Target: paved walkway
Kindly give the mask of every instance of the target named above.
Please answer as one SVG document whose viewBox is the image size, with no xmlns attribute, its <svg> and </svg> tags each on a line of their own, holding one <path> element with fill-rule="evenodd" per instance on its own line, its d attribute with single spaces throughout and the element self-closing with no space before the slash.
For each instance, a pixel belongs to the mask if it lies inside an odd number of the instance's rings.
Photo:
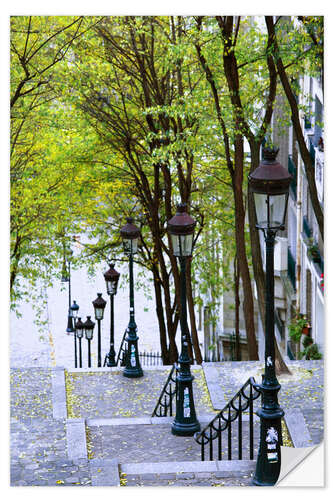
<svg viewBox="0 0 333 500">
<path fill-rule="evenodd" d="M 117 458 L 120 463 L 133 462 L 146 462 L 201 461 L 201 446 L 195 442 L 194 437 L 186 437 L 174 436 L 170 431 L 170 423 L 158 425 L 133 425 L 93 426 L 89 427 L 88 439 L 92 456 L 96 458 Z M 248 423 L 243 421 L 243 459 L 249 459 L 248 437 L 249 433 Z M 232 441 L 233 459 L 238 459 L 238 434 L 237 423 L 232 428 Z M 257 452 L 257 445 L 259 441 L 259 423 L 257 420 L 254 427 L 255 456 Z M 222 460 L 227 459 L 227 437 L 225 432 L 222 441 Z M 217 461 L 217 441 L 214 441 L 213 459 Z M 201 428 L 206 425 L 202 423 Z"/>
<path fill-rule="evenodd" d="M 52 368 L 33 368 L 27 369 L 11 369 L 11 482 L 12 486 L 37 485 L 99 485 L 99 466 L 93 464 L 94 460 L 106 461 L 116 458 L 121 472 L 123 464 L 134 462 L 142 464 L 150 462 L 177 463 L 182 460 L 191 463 L 200 463 L 200 446 L 195 443 L 193 438 L 180 438 L 171 434 L 169 425 L 162 422 L 151 425 L 140 424 L 139 420 L 150 416 L 169 370 L 164 368 L 157 370 L 145 370 L 145 376 L 139 379 L 126 379 L 120 372 L 78 373 L 67 373 L 66 379 L 67 397 L 67 418 L 85 418 L 88 457 L 74 460 L 68 457 L 68 419 L 53 419 Z M 294 377 L 279 377 L 282 385 L 280 403 L 286 409 L 301 408 L 314 445 L 320 442 L 323 434 L 323 362 L 289 362 Z M 260 380 L 261 363 L 230 363 L 207 365 L 202 369 L 194 369 L 194 394 L 198 417 L 215 414 L 209 395 L 209 391 L 225 404 L 240 387 L 248 376 L 253 375 Z M 188 476 L 177 473 L 159 473 L 127 475 L 121 478 L 121 485 L 154 486 L 199 486 L 248 485 L 251 481 L 251 473 L 247 472 L 238 477 L 223 472 L 223 478 L 210 471 L 188 472 Z M 138 423 L 129 422 L 122 425 L 108 424 L 106 418 L 138 417 Z M 237 450 L 237 426 L 232 431 L 233 449 Z M 218 376 L 212 384 L 205 375 L 209 370 Z M 257 445 L 259 425 L 255 422 L 255 442 Z M 246 433 L 247 424 L 244 420 L 243 426 Z M 83 420 L 81 432 L 85 433 Z M 244 459 L 248 458 L 244 451 Z"/>
<path fill-rule="evenodd" d="M 144 369 L 144 376 L 136 379 L 129 379 L 123 376 L 120 370 L 116 372 L 84 373 L 67 372 L 66 377 L 67 397 L 70 401 L 71 417 L 80 418 L 105 417 L 132 417 L 151 416 L 157 402 L 162 389 L 170 371 L 170 367 L 166 369 Z M 193 388 L 196 410 L 199 415 L 214 413 L 211 403 L 203 371 L 202 369 L 192 369 L 194 377 Z"/>
<path fill-rule="evenodd" d="M 12 369 L 10 377 L 11 399 L 10 439 L 11 467 L 11 486 L 20 486 L 43 485 L 47 486 L 64 485 L 85 485 L 91 482 L 88 462 L 79 463 L 68 460 L 67 452 L 65 420 L 54 420 L 52 414 L 52 397 L 51 368 L 31 368 L 29 369 Z"/>
<path fill-rule="evenodd" d="M 282 375 L 278 377 L 281 388 L 278 396 L 281 407 L 286 410 L 289 409 L 299 408 L 303 414 L 312 440 L 312 444 L 317 444 L 321 442 L 323 438 L 324 428 L 324 364 L 322 360 L 319 361 L 288 361 L 287 364 L 293 375 Z M 229 401 L 250 376 L 253 376 L 257 382 L 261 381 L 261 376 L 263 372 L 263 362 L 224 362 L 222 363 L 207 364 L 210 375 L 212 381 L 212 385 L 208 384 L 215 393 L 215 408 L 221 407 Z"/>
</svg>

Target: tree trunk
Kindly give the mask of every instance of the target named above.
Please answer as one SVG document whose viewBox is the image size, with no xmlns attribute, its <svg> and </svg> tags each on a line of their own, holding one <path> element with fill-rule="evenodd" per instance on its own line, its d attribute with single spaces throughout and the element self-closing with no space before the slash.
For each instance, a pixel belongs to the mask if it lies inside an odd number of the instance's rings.
<svg viewBox="0 0 333 500">
<path fill-rule="evenodd" d="M 187 263 L 186 271 L 187 297 L 188 308 L 190 320 L 191 330 L 191 338 L 192 344 L 194 351 L 196 363 L 202 365 L 202 357 L 198 338 L 198 334 L 196 325 L 193 296 L 192 289 L 191 273 L 190 260 Z"/>
<path fill-rule="evenodd" d="M 156 307 L 156 312 L 158 320 L 159 326 L 160 340 L 162 360 L 164 365 L 170 365 L 169 354 L 167 344 L 167 335 L 165 326 L 165 322 L 163 310 L 163 306 L 160 281 L 158 276 L 154 273 L 154 284 Z"/>
<path fill-rule="evenodd" d="M 236 353 L 236 360 L 241 361 L 240 337 L 239 324 L 239 311 L 240 305 L 239 288 L 240 278 L 239 271 L 239 267 L 237 257 L 235 257 L 234 262 L 234 282 L 235 304 L 235 335 L 236 343 L 235 347 Z"/>
<path fill-rule="evenodd" d="M 245 231 L 244 222 L 245 224 L 245 211 L 243 201 L 243 137 L 236 133 L 234 142 L 235 146 L 235 167 L 233 179 L 233 187 L 235 207 L 235 232 L 237 259 L 244 292 L 243 308 L 247 339 L 249 360 L 258 360 L 258 352 L 254 322 L 254 307 L 251 280 L 246 254 Z"/>
</svg>

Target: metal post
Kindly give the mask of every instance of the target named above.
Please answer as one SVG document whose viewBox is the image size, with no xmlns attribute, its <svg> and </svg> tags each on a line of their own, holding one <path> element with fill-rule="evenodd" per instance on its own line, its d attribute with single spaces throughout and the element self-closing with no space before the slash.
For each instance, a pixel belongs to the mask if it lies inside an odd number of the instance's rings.
<svg viewBox="0 0 333 500">
<path fill-rule="evenodd" d="M 134 305 L 134 289 L 133 266 L 133 256 L 131 252 L 129 255 L 129 280 L 130 290 L 129 294 L 130 304 L 130 319 L 127 330 L 127 336 L 126 338 L 127 346 L 126 365 L 122 375 L 131 378 L 137 378 L 143 376 L 143 372 L 140 363 L 138 352 L 138 336 L 136 335 L 137 327 L 135 322 Z"/>
<path fill-rule="evenodd" d="M 117 366 L 115 359 L 116 353 L 115 354 L 114 343 L 114 295 L 110 295 L 110 348 L 109 352 L 106 356 L 105 360 L 104 365 L 106 364 L 106 366 L 111 367 Z"/>
<path fill-rule="evenodd" d="M 73 319 L 71 315 L 71 277 L 70 262 L 68 259 L 68 267 L 69 279 L 68 284 L 69 282 L 68 291 L 68 297 L 69 301 L 68 312 L 68 319 L 66 333 L 69 334 L 73 332 L 74 331 L 73 326 Z"/>
<path fill-rule="evenodd" d="M 275 366 L 274 328 L 274 253 L 275 231 L 269 229 L 264 233 L 266 245 L 266 290 L 265 345 L 265 370 L 262 383 L 257 387 L 260 391 L 262 395 L 262 407 L 256 412 L 260 419 L 260 442 L 255 475 L 253 480 L 254 484 L 261 486 L 273 486 L 277 481 L 280 473 L 281 461 L 281 451 L 282 439 L 281 422 L 284 412 L 279 405 L 278 400 L 278 393 L 281 387 L 276 377 Z"/>
<path fill-rule="evenodd" d="M 97 344 L 98 358 L 98 367 L 101 367 L 101 320 L 99 319 L 97 320 L 98 326 L 98 340 Z"/>
<path fill-rule="evenodd" d="M 196 417 L 196 413 L 194 403 L 192 382 L 194 378 L 191 373 L 190 366 L 191 361 L 188 353 L 187 330 L 186 292 L 186 257 L 180 257 L 181 279 L 181 313 L 180 317 L 181 329 L 181 352 L 178 361 L 180 367 L 177 373 L 176 415 L 172 427 L 172 434 L 182 436 L 190 436 L 200 430 L 200 425 Z"/>
<path fill-rule="evenodd" d="M 75 364 L 75 368 L 77 368 L 77 343 L 76 326 L 76 318 L 74 318 L 74 354 Z"/>
<path fill-rule="evenodd" d="M 80 336 L 79 341 L 79 367 L 82 368 L 82 339 Z"/>
<path fill-rule="evenodd" d="M 87 339 L 88 345 L 88 366 L 90 369 L 91 365 L 91 339 Z"/>
</svg>

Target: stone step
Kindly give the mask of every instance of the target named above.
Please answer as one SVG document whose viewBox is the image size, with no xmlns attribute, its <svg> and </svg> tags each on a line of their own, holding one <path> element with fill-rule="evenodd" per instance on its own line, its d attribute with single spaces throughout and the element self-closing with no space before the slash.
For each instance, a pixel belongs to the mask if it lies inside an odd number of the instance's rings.
<svg viewBox="0 0 333 500">
<path fill-rule="evenodd" d="M 139 418 L 135 419 L 90 419 L 86 420 L 87 428 L 87 444 L 90 458 L 103 459 L 111 459 L 116 458 L 121 463 L 134 462 L 139 463 L 164 462 L 196 461 L 201 461 L 201 447 L 192 436 L 183 437 L 172 435 L 171 430 L 171 423 L 175 419 L 168 417 L 148 419 Z M 242 459 L 249 459 L 249 429 L 248 420 L 244 419 L 242 429 L 243 440 L 242 453 Z M 233 422 L 231 437 L 232 459 L 238 459 L 238 424 Z M 257 418 L 254 423 L 254 456 L 256 457 L 259 439 L 259 422 Z M 228 432 L 224 431 L 222 437 L 222 460 L 226 460 L 228 456 L 227 448 L 228 438 Z M 218 449 L 217 438 L 213 442 L 213 459 L 218 459 Z M 211 415 L 204 418 L 198 418 L 202 428 L 212 419 Z M 205 458 L 209 458 L 209 446 L 205 446 Z"/>
<path fill-rule="evenodd" d="M 234 460 L 230 461 L 225 460 L 221 461 L 207 461 L 203 462 L 199 461 L 178 462 L 132 463 L 123 463 L 119 465 L 120 483 L 123 486 L 250 486 L 252 481 L 252 476 L 255 469 L 255 461 L 245 460 Z"/>
</svg>

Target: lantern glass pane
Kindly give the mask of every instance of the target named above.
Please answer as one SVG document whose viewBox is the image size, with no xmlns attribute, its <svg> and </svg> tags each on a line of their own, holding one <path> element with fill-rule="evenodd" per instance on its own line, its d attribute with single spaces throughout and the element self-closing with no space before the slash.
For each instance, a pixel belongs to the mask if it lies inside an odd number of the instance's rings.
<svg viewBox="0 0 333 500">
<path fill-rule="evenodd" d="M 81 328 L 77 329 L 76 328 L 76 332 L 77 338 L 82 338 L 83 336 L 83 329 Z"/>
<path fill-rule="evenodd" d="M 102 320 L 104 315 L 104 309 L 102 308 L 97 308 L 99 307 L 95 308 L 95 318 L 98 320 Z"/>
<path fill-rule="evenodd" d="M 107 281 L 106 284 L 107 289 L 107 293 L 110 295 L 115 295 L 117 292 L 117 281 Z"/>
<path fill-rule="evenodd" d="M 192 254 L 193 236 L 195 235 L 191 234 L 185 236 L 183 242 L 184 243 L 183 248 L 183 256 L 191 256 Z"/>
<path fill-rule="evenodd" d="M 177 235 L 171 234 L 171 238 L 173 250 L 174 255 L 178 257 L 181 256 L 181 250 L 180 237 Z"/>
<path fill-rule="evenodd" d="M 123 239 L 124 252 L 128 255 L 137 253 L 138 247 L 138 238 L 133 238 L 135 239 Z"/>
<path fill-rule="evenodd" d="M 172 233 L 171 237 L 173 248 L 173 252 L 175 256 L 180 257 L 186 257 L 192 255 L 193 234 L 187 235 L 173 235 Z"/>
<path fill-rule="evenodd" d="M 287 198 L 287 194 L 273 195 L 254 193 L 254 197 L 256 210 L 257 220 L 258 225 L 262 228 L 278 228 L 284 225 L 285 214 L 286 210 Z"/>
<path fill-rule="evenodd" d="M 283 194 L 281 195 L 269 196 L 270 207 L 271 226 L 276 227 L 284 225 L 285 212 L 285 208 L 287 200 L 287 194 Z"/>
<path fill-rule="evenodd" d="M 267 195 L 265 194 L 254 193 L 254 199 L 256 212 L 257 220 L 257 224 L 261 227 L 266 227 L 268 215 L 267 214 Z"/>
<path fill-rule="evenodd" d="M 93 337 L 93 330 L 91 329 L 87 329 L 86 327 L 85 332 L 85 336 L 87 340 L 91 340 Z"/>
</svg>

